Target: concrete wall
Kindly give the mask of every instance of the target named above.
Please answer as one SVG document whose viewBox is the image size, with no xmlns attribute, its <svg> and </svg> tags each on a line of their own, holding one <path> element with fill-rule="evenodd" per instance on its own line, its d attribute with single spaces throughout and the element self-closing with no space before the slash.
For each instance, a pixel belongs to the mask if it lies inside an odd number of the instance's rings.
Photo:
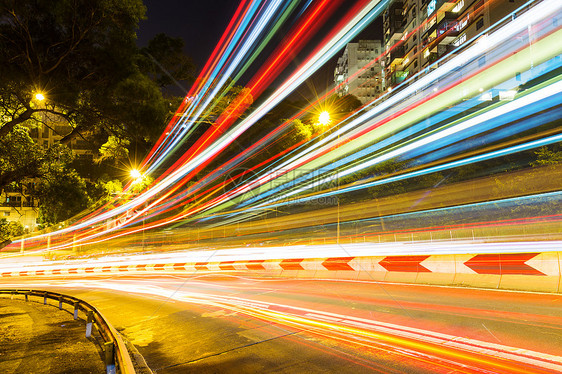
<svg viewBox="0 0 562 374">
<path fill-rule="evenodd" d="M 265 260 L 183 263 L 156 263 L 108 266 L 95 266 L 82 264 L 46 265 L 26 267 L 24 271 L 0 271 L 0 279 L 11 281 L 19 277 L 61 277 L 84 276 L 109 273 L 128 275 L 138 275 L 173 274 L 187 277 L 205 274 L 224 274 L 265 277 L 299 278 L 306 279 L 339 279 L 381 282 L 393 282 L 480 287 L 485 288 L 548 292 L 559 293 L 562 289 L 561 275 L 562 261 L 560 252 L 537 253 L 476 254 L 393 256 L 345 257 L 302 259 Z"/>
</svg>

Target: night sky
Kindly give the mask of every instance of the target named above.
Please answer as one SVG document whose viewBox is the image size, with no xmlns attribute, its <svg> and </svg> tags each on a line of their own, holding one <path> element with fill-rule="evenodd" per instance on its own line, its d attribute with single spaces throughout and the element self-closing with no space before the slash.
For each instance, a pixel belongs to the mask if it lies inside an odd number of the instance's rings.
<svg viewBox="0 0 562 374">
<path fill-rule="evenodd" d="M 182 37 L 185 42 L 185 51 L 192 58 L 199 69 L 203 66 L 221 37 L 235 11 L 238 4 L 236 0 L 143 0 L 147 10 L 147 20 L 141 21 L 138 33 L 138 46 L 146 46 L 149 40 L 159 33 L 164 33 L 173 37 Z"/>
<path fill-rule="evenodd" d="M 200 0 L 196 1 L 184 0 L 144 0 L 147 10 L 147 20 L 140 22 L 138 33 L 138 46 L 146 46 L 149 40 L 159 33 L 164 33 L 173 37 L 182 37 L 185 42 L 185 51 L 194 61 L 198 69 L 202 68 L 222 35 L 237 7 L 239 1 L 233 0 Z M 327 88 L 333 81 L 333 72 L 337 59 L 341 54 L 341 52 L 334 56 L 331 60 L 310 79 L 305 83 L 296 95 L 310 99 Z M 381 21 L 377 20 L 357 37 L 354 41 L 361 39 L 380 39 L 382 32 Z M 301 54 L 295 58 L 294 64 L 289 66 L 289 70 L 298 66 L 305 54 Z M 329 21 L 324 29 L 329 29 L 332 25 Z M 353 0 L 346 3 L 353 4 Z M 335 12 L 340 14 L 344 12 Z"/>
</svg>

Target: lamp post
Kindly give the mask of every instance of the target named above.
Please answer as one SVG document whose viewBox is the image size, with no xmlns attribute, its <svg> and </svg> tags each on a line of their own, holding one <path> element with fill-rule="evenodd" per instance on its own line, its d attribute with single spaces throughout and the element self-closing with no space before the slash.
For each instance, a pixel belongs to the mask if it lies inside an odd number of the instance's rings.
<svg viewBox="0 0 562 374">
<path fill-rule="evenodd" d="M 336 241 L 338 245 L 340 242 L 340 215 L 339 186 L 339 176 L 337 170 L 336 171 L 337 185 L 337 189 L 338 193 L 336 194 L 337 198 L 337 234 Z M 338 133 L 336 148 L 339 149 L 340 143 L 340 136 L 339 132 Z M 339 124 L 338 125 L 338 131 L 339 131 Z"/>
<path fill-rule="evenodd" d="M 329 112 L 327 111 L 322 111 L 319 115 L 318 119 L 318 123 L 323 126 L 327 126 L 331 121 L 331 116 Z M 337 216 L 336 241 L 338 245 L 340 241 L 340 209 L 339 196 L 337 196 Z M 338 132 L 338 135 L 336 147 L 337 148 L 339 148 L 340 137 Z M 336 173 L 337 183 L 337 188 L 339 191 L 339 178 Z"/>
<path fill-rule="evenodd" d="M 132 179 L 133 177 L 133 182 L 131 183 L 135 184 L 141 182 L 144 176 L 143 175 L 138 169 L 134 168 L 130 170 L 130 175 Z M 142 249 L 144 253 L 145 241 L 145 219 L 146 213 L 143 213 L 142 224 Z"/>
</svg>

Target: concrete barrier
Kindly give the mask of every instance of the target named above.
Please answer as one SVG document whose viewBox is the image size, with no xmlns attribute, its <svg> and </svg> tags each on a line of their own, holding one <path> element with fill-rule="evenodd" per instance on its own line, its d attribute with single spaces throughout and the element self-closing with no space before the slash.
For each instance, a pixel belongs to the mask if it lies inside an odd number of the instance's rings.
<svg viewBox="0 0 562 374">
<path fill-rule="evenodd" d="M 187 276 L 206 274 L 219 274 L 272 277 L 312 279 L 338 279 L 443 285 L 465 286 L 498 289 L 550 292 L 560 293 L 562 289 L 561 271 L 562 265 L 562 257 L 559 252 L 542 252 L 540 253 L 502 253 L 431 255 L 310 258 L 276 259 L 237 261 L 182 263 L 153 263 L 130 265 L 94 267 L 78 266 L 44 269 L 39 266 L 22 271 L 0 272 L 0 279 L 23 277 L 39 278 L 44 277 L 65 277 L 65 278 L 113 274 L 118 275 L 173 274 Z"/>
</svg>

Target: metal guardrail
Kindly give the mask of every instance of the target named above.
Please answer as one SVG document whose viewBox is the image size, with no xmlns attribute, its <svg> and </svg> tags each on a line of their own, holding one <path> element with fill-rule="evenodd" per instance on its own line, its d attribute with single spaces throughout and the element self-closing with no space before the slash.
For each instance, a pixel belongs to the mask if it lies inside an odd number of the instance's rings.
<svg viewBox="0 0 562 374">
<path fill-rule="evenodd" d="M 63 308 L 63 304 L 68 304 L 73 306 L 74 310 L 74 319 L 78 319 L 78 312 L 83 311 L 86 315 L 86 337 L 90 337 L 94 326 L 104 342 L 105 362 L 107 374 L 119 373 L 124 374 L 135 374 L 135 370 L 131 359 L 125 344 L 116 329 L 108 323 L 101 313 L 93 306 L 87 302 L 74 297 L 54 292 L 37 290 L 0 289 L 0 294 L 6 294 L 11 295 L 12 299 L 16 295 L 24 295 L 27 302 L 30 296 L 43 297 L 43 304 L 47 304 L 47 299 L 55 300 L 59 302 L 58 307 L 61 311 Z"/>
</svg>

